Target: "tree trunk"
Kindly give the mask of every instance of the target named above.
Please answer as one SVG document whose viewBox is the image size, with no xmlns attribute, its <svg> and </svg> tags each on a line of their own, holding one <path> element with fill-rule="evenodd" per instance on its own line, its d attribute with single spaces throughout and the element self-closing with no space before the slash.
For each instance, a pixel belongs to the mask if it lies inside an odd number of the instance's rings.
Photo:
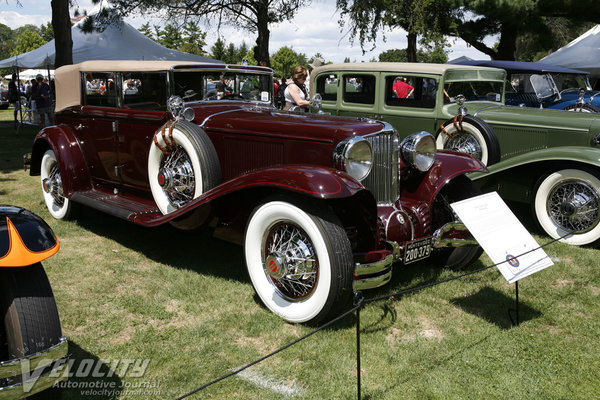
<svg viewBox="0 0 600 400">
<path fill-rule="evenodd" d="M 269 48 L 270 32 L 268 28 L 269 17 L 268 16 L 269 7 L 268 0 L 260 0 L 258 5 L 257 22 L 256 21 L 258 36 L 256 41 L 257 45 L 254 52 L 255 58 L 259 65 L 262 65 L 270 67 Z"/>
<path fill-rule="evenodd" d="M 71 27 L 69 9 L 69 0 L 51 0 L 52 16 L 52 20 L 55 42 L 55 58 L 54 67 L 57 68 L 61 66 L 73 64 L 72 49 L 73 46 L 71 32 Z"/>
<path fill-rule="evenodd" d="M 415 33 L 408 33 L 407 38 L 408 43 L 407 46 L 407 58 L 408 62 L 417 62 L 417 34 Z"/>
<path fill-rule="evenodd" d="M 513 61 L 515 60 L 516 44 L 518 34 L 518 30 L 515 26 L 511 25 L 503 24 L 501 28 L 500 34 L 500 38 L 498 46 L 496 55 L 491 57 L 492 59 Z"/>
</svg>

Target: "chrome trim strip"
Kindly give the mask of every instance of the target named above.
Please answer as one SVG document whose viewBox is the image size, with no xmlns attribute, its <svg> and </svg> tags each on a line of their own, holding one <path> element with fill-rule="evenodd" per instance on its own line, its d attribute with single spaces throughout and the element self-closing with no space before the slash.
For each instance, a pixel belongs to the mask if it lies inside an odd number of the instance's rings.
<svg viewBox="0 0 600 400">
<path fill-rule="evenodd" d="M 378 276 L 369 278 L 365 278 L 353 281 L 353 291 L 373 289 L 385 285 L 391 280 L 392 272 L 391 268 L 388 273 Z"/>
<path fill-rule="evenodd" d="M 1 362 L 0 367 L 1 379 L 12 378 L 15 380 L 22 379 L 23 375 L 23 361 L 28 360 L 30 363 L 30 373 L 39 368 L 45 368 L 51 366 L 43 375 L 32 374 L 30 378 L 23 382 L 19 382 L 9 386 L 4 387 L 0 387 L 0 400 L 9 400 L 18 399 L 38 393 L 52 386 L 56 383 L 67 379 L 67 374 L 61 373 L 57 375 L 57 371 L 63 367 L 66 363 L 57 363 L 62 359 L 66 360 L 68 348 L 68 342 L 65 337 L 61 337 L 59 343 L 46 350 L 23 358 Z"/>
<path fill-rule="evenodd" d="M 478 245 L 478 243 L 462 222 L 454 221 L 445 224 L 434 232 L 432 240 L 432 244 L 433 248 L 455 247 L 459 247 L 473 245 Z M 466 239 L 459 239 L 446 236 L 451 231 L 458 231 L 465 232 Z"/>
<path fill-rule="evenodd" d="M 68 342 L 65 337 L 61 337 L 59 343 L 43 351 L 20 358 L 12 360 L 4 361 L 0 362 L 0 379 L 18 376 L 22 374 L 22 361 L 27 360 L 30 362 L 30 371 L 36 370 L 42 361 L 48 366 L 48 359 L 51 363 L 65 357 L 67 355 L 68 347 Z"/>
<path fill-rule="evenodd" d="M 385 285 L 390 281 L 392 274 L 392 267 L 393 263 L 401 258 L 401 248 L 397 243 L 389 241 L 385 243 L 392 252 L 382 260 L 366 264 L 356 264 L 354 275 L 358 277 L 353 283 L 353 290 L 363 290 L 376 288 Z M 370 276 L 368 277 L 361 278 L 361 276 Z"/>
</svg>

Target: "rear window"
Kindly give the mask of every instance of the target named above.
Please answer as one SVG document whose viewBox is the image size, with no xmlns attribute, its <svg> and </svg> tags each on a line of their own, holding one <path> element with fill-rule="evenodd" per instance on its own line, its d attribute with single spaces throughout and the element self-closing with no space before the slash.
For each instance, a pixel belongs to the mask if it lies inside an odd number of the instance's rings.
<svg viewBox="0 0 600 400">
<path fill-rule="evenodd" d="M 117 79 L 115 73 L 97 72 L 89 72 L 84 74 L 84 104 L 93 106 L 110 107 L 117 107 L 118 101 Z"/>
</svg>

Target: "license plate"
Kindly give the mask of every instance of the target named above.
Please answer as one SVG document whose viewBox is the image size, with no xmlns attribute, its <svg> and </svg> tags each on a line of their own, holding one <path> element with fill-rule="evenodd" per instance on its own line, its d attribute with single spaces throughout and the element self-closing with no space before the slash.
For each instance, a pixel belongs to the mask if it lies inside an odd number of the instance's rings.
<svg viewBox="0 0 600 400">
<path fill-rule="evenodd" d="M 426 238 L 412 241 L 406 243 L 406 246 L 404 256 L 404 264 L 408 264 L 414 262 L 427 258 L 431 255 L 431 246 L 432 242 L 431 237 Z"/>
</svg>

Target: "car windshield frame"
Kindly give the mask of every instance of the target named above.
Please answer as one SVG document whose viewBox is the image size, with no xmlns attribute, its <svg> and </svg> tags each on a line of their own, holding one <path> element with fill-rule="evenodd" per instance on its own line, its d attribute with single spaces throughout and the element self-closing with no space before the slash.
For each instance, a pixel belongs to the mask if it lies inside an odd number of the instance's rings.
<svg viewBox="0 0 600 400">
<path fill-rule="evenodd" d="M 267 104 L 273 104 L 273 82 L 271 74 L 263 71 L 223 69 L 208 70 L 198 69 L 177 69 L 172 72 L 170 85 L 172 94 L 180 97 L 186 102 L 191 102 L 244 101 L 257 102 Z"/>
</svg>

